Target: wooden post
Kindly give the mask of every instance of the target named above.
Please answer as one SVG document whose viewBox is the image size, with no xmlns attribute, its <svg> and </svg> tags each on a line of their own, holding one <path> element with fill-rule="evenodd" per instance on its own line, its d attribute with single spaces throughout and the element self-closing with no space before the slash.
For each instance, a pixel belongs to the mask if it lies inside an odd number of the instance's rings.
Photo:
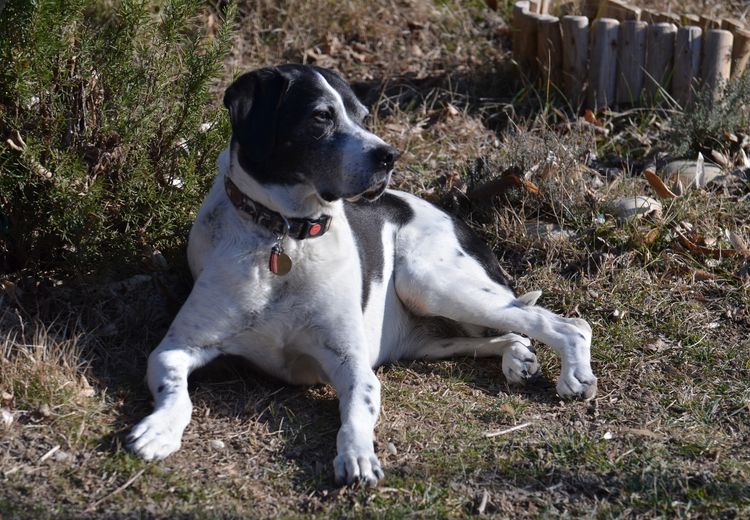
<svg viewBox="0 0 750 520">
<path fill-rule="evenodd" d="M 721 20 L 721 29 L 726 30 L 733 32 L 738 29 L 746 29 L 746 27 L 743 23 L 738 20 L 734 19 L 725 19 L 727 18 Z"/>
<path fill-rule="evenodd" d="M 590 20 L 592 21 L 596 18 L 600 16 L 600 5 L 602 2 L 602 0 L 583 0 L 581 8 L 582 14 Z"/>
<path fill-rule="evenodd" d="M 710 30 L 717 29 L 721 29 L 721 20 L 712 17 L 701 15 L 700 18 L 702 27 L 705 33 Z"/>
<path fill-rule="evenodd" d="M 687 26 L 701 26 L 700 16 L 693 14 L 684 14 L 681 18 L 682 25 Z"/>
<path fill-rule="evenodd" d="M 561 32 L 559 18 L 549 15 L 541 15 L 538 24 L 537 54 L 544 88 L 561 88 L 561 68 L 562 62 L 561 51 Z"/>
<path fill-rule="evenodd" d="M 639 20 L 641 16 L 641 9 L 637 7 L 629 5 L 622 1 L 618 0 L 605 0 L 601 8 L 601 17 L 608 18 L 613 18 L 620 21 L 631 20 Z"/>
<path fill-rule="evenodd" d="M 732 54 L 732 62 L 731 77 L 734 78 L 741 76 L 747 69 L 750 62 L 750 31 L 746 29 L 737 29 L 733 31 L 734 39 Z"/>
<path fill-rule="evenodd" d="M 620 24 L 618 58 L 618 75 L 616 97 L 617 104 L 636 104 L 640 99 L 643 87 L 644 71 L 646 55 L 646 39 L 648 23 L 640 21 L 628 20 Z"/>
<path fill-rule="evenodd" d="M 657 18 L 659 15 L 658 13 L 652 10 L 648 9 L 642 9 L 641 15 L 640 19 L 650 24 L 657 23 Z"/>
<path fill-rule="evenodd" d="M 704 33 L 703 53 L 701 71 L 701 78 L 704 86 L 710 91 L 713 98 L 715 99 L 719 97 L 724 85 L 730 76 L 733 39 L 732 33 L 728 31 L 717 29 L 713 29 Z"/>
<path fill-rule="evenodd" d="M 529 9 L 529 1 L 518 1 L 514 3 L 512 18 L 512 47 L 513 57 L 517 63 L 521 64 L 523 53 L 522 47 L 524 43 L 523 33 L 524 23 L 523 16 Z"/>
<path fill-rule="evenodd" d="M 530 81 L 535 81 L 538 69 L 537 62 L 537 21 L 540 15 L 523 10 L 523 2 L 518 2 L 514 8 L 514 21 L 517 13 L 518 17 L 517 43 L 519 50 L 516 59 L 522 74 Z"/>
<path fill-rule="evenodd" d="M 617 56 L 619 21 L 608 18 L 601 18 L 594 21 L 591 30 L 592 34 L 591 57 L 589 75 L 590 79 L 588 101 L 590 107 L 596 109 L 614 105 L 615 101 L 616 84 Z"/>
<path fill-rule="evenodd" d="M 573 107 L 577 108 L 583 100 L 583 94 L 586 83 L 586 68 L 588 61 L 589 19 L 584 16 L 564 16 L 561 21 L 562 35 L 562 76 L 563 92 Z"/>
<path fill-rule="evenodd" d="M 739 77 L 746 70 L 750 56 L 750 32 L 743 23 L 735 19 L 722 19 L 722 29 L 732 32 L 734 37 L 732 55 L 732 65 L 731 78 Z"/>
<path fill-rule="evenodd" d="M 675 37 L 678 29 L 673 23 L 661 23 L 650 24 L 648 28 L 645 88 L 646 99 L 651 103 L 656 103 L 661 96 L 661 89 L 668 90 L 671 77 Z"/>
<path fill-rule="evenodd" d="M 540 14 L 549 14 L 549 9 L 551 4 L 551 0 L 540 0 L 540 4 L 539 11 Z"/>
<path fill-rule="evenodd" d="M 674 61 L 674 72 L 672 81 L 671 94 L 683 109 L 689 105 L 693 97 L 700 71 L 702 28 L 695 26 L 679 27 L 676 38 Z"/>
<path fill-rule="evenodd" d="M 671 13 L 665 13 L 661 12 L 656 15 L 654 19 L 654 23 L 672 23 L 678 26 L 681 24 L 681 17 L 675 14 Z"/>
</svg>

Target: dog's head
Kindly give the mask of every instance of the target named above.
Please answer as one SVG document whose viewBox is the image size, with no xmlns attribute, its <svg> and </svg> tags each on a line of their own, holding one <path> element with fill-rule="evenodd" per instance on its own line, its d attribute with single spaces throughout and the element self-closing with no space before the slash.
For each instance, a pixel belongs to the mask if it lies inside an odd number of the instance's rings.
<svg viewBox="0 0 750 520">
<path fill-rule="evenodd" d="M 365 128 L 364 120 L 369 112 L 359 101 L 346 81 L 332 71 L 312 66 L 285 65 L 279 67 L 259 69 L 242 75 L 225 91 L 224 104 L 229 110 L 233 133 L 231 148 L 243 170 L 261 184 L 291 185 L 304 183 L 310 185 L 324 201 L 365 198 L 373 201 L 385 191 L 395 162 L 399 156 L 399 152 Z"/>
</svg>

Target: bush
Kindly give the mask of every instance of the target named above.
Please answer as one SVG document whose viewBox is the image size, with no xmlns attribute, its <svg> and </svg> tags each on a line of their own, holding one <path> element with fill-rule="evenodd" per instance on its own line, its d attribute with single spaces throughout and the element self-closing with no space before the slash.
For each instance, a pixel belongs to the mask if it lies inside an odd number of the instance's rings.
<svg viewBox="0 0 750 520">
<path fill-rule="evenodd" d="M 182 249 L 196 207 L 214 175 L 214 160 L 230 134 L 216 93 L 212 91 L 231 45 L 233 8 L 229 6 L 218 29 L 209 28 L 198 0 L 171 0 L 162 4 L 124 0 L 114 3 L 103 0 L 10 0 L 4 9 L 0 40 L 0 127 L 3 141 L 0 151 L 0 273 L 22 268 L 51 269 L 68 275 L 142 269 L 138 262 L 157 248 L 169 256 Z"/>
<path fill-rule="evenodd" d="M 693 156 L 698 152 L 709 153 L 711 149 L 723 150 L 727 147 L 726 135 L 740 131 L 747 132 L 748 123 L 750 123 L 750 74 L 746 74 L 732 80 L 726 85 L 720 98 L 715 100 L 707 89 L 701 92 L 693 105 L 676 117 L 671 124 L 670 136 L 675 154 L 679 156 Z"/>
</svg>

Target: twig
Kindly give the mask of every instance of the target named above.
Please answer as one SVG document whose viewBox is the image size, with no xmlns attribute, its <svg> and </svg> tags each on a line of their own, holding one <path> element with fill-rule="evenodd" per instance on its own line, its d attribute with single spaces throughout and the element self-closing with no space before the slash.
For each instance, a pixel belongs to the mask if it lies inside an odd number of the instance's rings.
<svg viewBox="0 0 750 520">
<path fill-rule="evenodd" d="M 492 432 L 488 432 L 483 435 L 487 438 L 490 438 L 498 436 L 503 435 L 525 428 L 531 425 L 533 423 L 527 422 L 528 423 L 523 423 L 504 430 L 501 430 Z"/>
<path fill-rule="evenodd" d="M 123 491 L 127 488 L 137 479 L 144 473 L 146 468 L 139 470 L 139 471 L 125 483 L 100 499 L 95 502 L 86 509 L 87 513 L 88 512 L 94 511 L 101 503 L 115 495 Z"/>
<path fill-rule="evenodd" d="M 485 511 L 489 498 L 489 492 L 485 489 L 484 489 L 480 504 L 479 505 L 477 510 L 478 514 L 483 515 Z"/>
<path fill-rule="evenodd" d="M 40 463 L 45 461 L 48 459 L 55 453 L 59 450 L 61 446 L 60 445 L 56 445 L 42 456 L 39 460 Z"/>
</svg>

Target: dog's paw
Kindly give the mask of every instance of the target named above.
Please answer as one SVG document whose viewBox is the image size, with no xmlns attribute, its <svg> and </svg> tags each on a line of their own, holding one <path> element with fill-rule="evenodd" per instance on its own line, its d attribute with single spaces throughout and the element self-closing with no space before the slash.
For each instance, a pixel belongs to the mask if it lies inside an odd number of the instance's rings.
<svg viewBox="0 0 750 520">
<path fill-rule="evenodd" d="M 179 423 L 166 414 L 153 413 L 135 426 L 126 438 L 127 448 L 147 461 L 163 459 L 180 448 L 182 435 L 184 427 L 180 427 Z"/>
<path fill-rule="evenodd" d="M 595 397 L 597 390 L 597 380 L 589 366 L 575 366 L 564 366 L 556 388 L 559 396 L 564 398 L 589 400 Z"/>
<path fill-rule="evenodd" d="M 335 480 L 338 485 L 350 485 L 356 483 L 362 483 L 369 486 L 376 486 L 380 480 L 385 476 L 379 460 L 373 451 L 368 452 L 363 450 L 362 452 L 349 451 L 337 455 L 334 461 Z"/>
<path fill-rule="evenodd" d="M 521 336 L 517 336 L 517 340 L 508 348 L 504 352 L 502 358 L 502 369 L 507 381 L 510 383 L 518 384 L 523 383 L 537 376 L 540 368 L 537 359 L 536 355 L 531 349 L 531 345 L 530 340 Z"/>
</svg>

